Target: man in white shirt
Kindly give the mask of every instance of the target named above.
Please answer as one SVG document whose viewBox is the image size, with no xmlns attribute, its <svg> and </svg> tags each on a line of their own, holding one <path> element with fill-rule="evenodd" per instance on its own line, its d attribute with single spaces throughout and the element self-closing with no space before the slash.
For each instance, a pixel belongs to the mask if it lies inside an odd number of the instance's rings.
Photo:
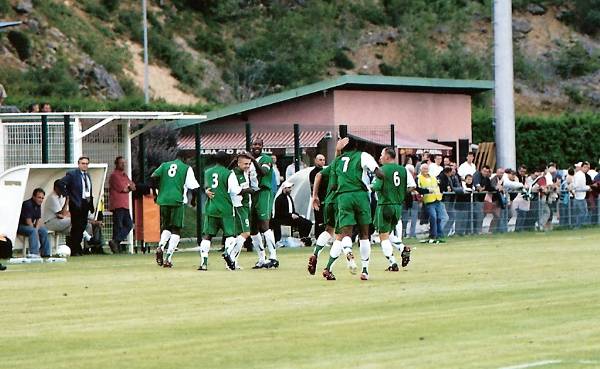
<svg viewBox="0 0 600 369">
<path fill-rule="evenodd" d="M 43 210 L 42 215 L 45 226 L 50 230 L 57 232 L 66 233 L 70 232 L 71 224 L 71 220 L 68 208 L 67 198 L 63 195 L 62 182 L 59 180 L 55 180 L 54 185 L 53 192 L 47 197 L 43 205 Z"/>
<path fill-rule="evenodd" d="M 436 179 L 443 170 L 442 162 L 443 158 L 441 154 L 436 154 L 434 158 L 434 162 L 429 165 L 429 174 Z"/>
<path fill-rule="evenodd" d="M 469 174 L 473 176 L 477 169 L 474 163 L 473 164 L 474 158 L 474 153 L 470 151 L 467 155 L 467 160 L 459 166 L 458 171 L 459 176 L 463 179 Z"/>
<path fill-rule="evenodd" d="M 590 166 L 589 162 L 582 162 L 580 166 L 576 164 L 576 172 L 574 176 L 574 187 L 575 195 L 573 204 L 576 222 L 576 227 L 580 227 L 582 225 L 587 223 L 588 219 L 588 212 L 586 198 L 587 192 L 591 190 L 590 186 L 586 185 L 586 174 L 589 170 Z"/>
<path fill-rule="evenodd" d="M 285 179 L 286 181 L 289 180 L 292 175 L 295 174 L 296 170 L 295 169 L 295 165 L 293 161 L 291 164 L 286 167 L 285 175 Z M 300 165 L 299 166 L 300 170 L 301 170 L 306 168 L 306 164 L 301 160 L 299 161 Z"/>
</svg>

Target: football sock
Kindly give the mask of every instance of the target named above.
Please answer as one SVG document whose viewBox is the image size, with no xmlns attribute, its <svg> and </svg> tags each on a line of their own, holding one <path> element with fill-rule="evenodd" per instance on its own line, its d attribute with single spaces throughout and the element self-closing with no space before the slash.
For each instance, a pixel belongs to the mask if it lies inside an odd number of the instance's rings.
<svg viewBox="0 0 600 369">
<path fill-rule="evenodd" d="M 277 254 L 275 244 L 275 239 L 273 231 L 270 229 L 263 233 L 265 240 L 265 242 L 269 252 L 269 258 L 272 259 L 277 259 Z"/>
<path fill-rule="evenodd" d="M 229 255 L 230 257 L 234 253 L 236 245 L 236 238 L 232 237 L 227 237 L 225 240 L 225 250 L 224 248 L 225 253 Z"/>
<path fill-rule="evenodd" d="M 318 257 L 318 256 L 321 251 L 327 244 L 332 238 L 332 237 L 327 231 L 323 231 L 317 238 L 315 247 L 313 253 L 313 254 Z"/>
<path fill-rule="evenodd" d="M 391 241 L 388 238 L 387 240 L 383 240 L 381 241 L 381 245 L 382 251 L 385 257 L 389 260 L 390 264 L 390 265 L 396 263 L 395 257 L 394 257 L 393 253 L 393 249 Z"/>
<path fill-rule="evenodd" d="M 241 251 L 246 240 L 246 238 L 245 238 L 240 235 L 241 236 L 238 236 L 237 235 L 235 248 L 232 256 L 233 256 L 236 261 L 238 257 L 241 252 Z"/>
<path fill-rule="evenodd" d="M 368 268 L 369 264 L 369 260 L 371 251 L 371 245 L 369 240 L 360 240 L 359 242 L 360 248 L 360 252 L 362 264 L 363 272 L 367 273 Z"/>
<path fill-rule="evenodd" d="M 161 234 L 159 243 L 159 247 L 164 251 L 164 247 L 167 243 L 169 240 L 171 236 L 171 232 L 167 230 L 163 230 Z"/>
<path fill-rule="evenodd" d="M 262 238 L 260 234 L 255 234 L 257 235 L 251 235 L 252 242 L 258 256 L 258 262 L 263 264 L 266 260 L 266 255 L 265 250 L 263 244 Z"/>
<path fill-rule="evenodd" d="M 330 257 L 326 267 L 326 269 L 331 271 L 332 266 L 337 259 L 340 255 L 342 250 L 342 242 L 337 240 L 335 240 L 330 250 Z"/>
<path fill-rule="evenodd" d="M 350 237 L 346 236 L 347 237 L 343 237 L 341 241 L 341 245 L 344 251 L 344 255 L 348 255 L 348 253 L 352 252 L 352 240 Z"/>
<path fill-rule="evenodd" d="M 168 245 L 167 256 L 167 261 L 171 262 L 174 251 L 178 244 L 180 239 L 179 235 L 172 234 L 169 239 Z"/>
</svg>

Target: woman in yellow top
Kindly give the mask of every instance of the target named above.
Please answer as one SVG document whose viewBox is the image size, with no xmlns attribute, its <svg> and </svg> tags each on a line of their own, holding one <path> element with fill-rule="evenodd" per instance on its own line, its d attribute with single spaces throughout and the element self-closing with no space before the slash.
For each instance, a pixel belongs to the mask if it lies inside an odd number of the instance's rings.
<svg viewBox="0 0 600 369">
<path fill-rule="evenodd" d="M 442 238 L 442 229 L 441 224 L 444 211 L 443 205 L 441 202 L 442 196 L 437 179 L 429 174 L 429 166 L 426 164 L 422 164 L 420 168 L 420 173 L 418 176 L 418 185 L 424 194 L 423 197 L 423 203 L 429 217 L 430 227 L 430 238 L 425 242 L 432 243 L 439 243 L 444 242 Z"/>
</svg>

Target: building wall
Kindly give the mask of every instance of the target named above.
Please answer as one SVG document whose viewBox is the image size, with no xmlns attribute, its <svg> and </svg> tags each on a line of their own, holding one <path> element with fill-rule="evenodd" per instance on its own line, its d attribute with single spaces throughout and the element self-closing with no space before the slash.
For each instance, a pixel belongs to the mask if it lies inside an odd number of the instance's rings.
<svg viewBox="0 0 600 369">
<path fill-rule="evenodd" d="M 396 124 L 396 132 L 400 129 L 406 133 L 408 137 L 420 137 L 426 139 L 436 139 L 440 141 L 456 141 L 460 139 L 471 139 L 471 97 L 467 95 L 436 93 L 385 91 L 335 90 L 334 95 L 334 116 L 335 122 L 348 124 L 350 130 L 354 127 L 368 127 L 374 129 L 387 126 L 392 123 Z"/>
</svg>

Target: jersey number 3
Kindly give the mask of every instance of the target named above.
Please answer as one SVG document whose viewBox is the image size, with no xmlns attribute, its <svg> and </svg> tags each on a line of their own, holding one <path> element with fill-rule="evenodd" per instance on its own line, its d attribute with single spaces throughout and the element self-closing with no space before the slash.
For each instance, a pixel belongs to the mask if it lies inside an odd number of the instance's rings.
<svg viewBox="0 0 600 369">
<path fill-rule="evenodd" d="M 178 168 L 176 164 L 171 164 L 169 168 L 167 173 L 169 177 L 175 177 Z"/>
<path fill-rule="evenodd" d="M 211 187 L 213 188 L 217 188 L 219 184 L 218 179 L 218 175 L 217 173 L 213 173 L 212 176 L 212 183 Z"/>
</svg>

